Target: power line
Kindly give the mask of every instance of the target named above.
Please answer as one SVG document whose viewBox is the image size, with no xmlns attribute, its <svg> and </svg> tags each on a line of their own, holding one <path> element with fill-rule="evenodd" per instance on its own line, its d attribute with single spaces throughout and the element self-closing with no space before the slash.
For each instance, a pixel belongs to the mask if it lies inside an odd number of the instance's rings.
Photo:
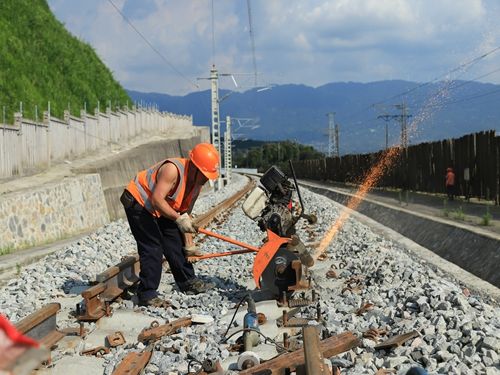
<svg viewBox="0 0 500 375">
<path fill-rule="evenodd" d="M 134 25 L 124 14 L 114 3 L 112 0 L 107 0 L 121 16 L 129 25 L 143 40 L 169 67 L 181 77 L 195 87 L 198 88 L 200 87 L 190 79 L 176 68 L 161 52 L 152 45 L 149 41 Z"/>
<path fill-rule="evenodd" d="M 214 17 L 215 19 L 214 10 L 214 0 L 211 0 L 211 25 L 212 31 L 211 29 L 212 39 L 212 65 L 215 65 L 215 24 Z"/>
<path fill-rule="evenodd" d="M 436 81 L 446 76 L 455 72 L 466 68 L 475 64 L 483 59 L 488 56 L 500 50 L 500 45 L 487 52 L 472 59 L 453 68 L 441 75 L 429 81 L 420 84 L 412 88 L 399 93 L 381 100 L 381 101 L 373 103 L 363 108 L 358 111 L 348 114 L 347 117 L 351 117 L 355 116 L 376 106 L 391 100 L 415 91 L 423 87 L 427 86 Z"/>
<path fill-rule="evenodd" d="M 476 77 L 466 81 L 454 81 L 450 82 L 450 83 L 446 89 L 448 91 L 454 90 L 467 85 L 473 83 L 477 82 L 477 80 L 488 76 L 500 71 L 500 68 L 498 68 L 494 70 Z M 440 104 L 436 104 L 432 105 L 427 105 L 426 108 L 438 107 L 439 105 Z M 422 106 L 422 104 L 414 101 L 413 105 L 416 106 Z M 459 100 L 462 101 L 462 99 Z"/>
<path fill-rule="evenodd" d="M 496 90 L 489 91 L 485 93 L 478 94 L 463 98 L 453 101 L 437 104 L 426 106 L 426 108 L 439 108 L 444 107 L 449 105 L 468 101 L 487 96 L 500 92 L 500 89 L 494 89 Z"/>
<path fill-rule="evenodd" d="M 251 43 L 252 57 L 253 61 L 254 75 L 254 83 L 256 87 L 257 85 L 257 67 L 256 60 L 255 45 L 255 41 L 252 24 L 252 17 L 250 1 L 252 0 L 247 0 L 248 17 L 249 27 L 249 32 Z"/>
<path fill-rule="evenodd" d="M 401 93 L 397 94 L 382 101 L 374 104 L 373 105 L 381 104 L 388 101 L 399 97 L 403 95 L 406 95 L 439 80 L 453 73 L 461 70 L 467 67 L 467 66 L 471 66 L 488 56 L 500 50 L 500 45 L 490 51 L 472 59 L 467 62 L 463 63 L 441 75 L 429 81 L 420 84 L 416 86 Z"/>
</svg>

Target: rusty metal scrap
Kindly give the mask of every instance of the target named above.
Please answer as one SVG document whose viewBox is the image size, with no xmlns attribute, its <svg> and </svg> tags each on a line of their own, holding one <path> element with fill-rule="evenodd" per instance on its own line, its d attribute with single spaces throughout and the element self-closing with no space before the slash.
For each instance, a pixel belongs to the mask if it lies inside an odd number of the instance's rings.
<svg viewBox="0 0 500 375">
<path fill-rule="evenodd" d="M 111 375 L 136 375 L 140 374 L 142 370 L 146 367 L 152 355 L 152 351 L 144 351 L 139 353 L 135 352 L 128 353 Z"/>
<path fill-rule="evenodd" d="M 331 269 L 327 271 L 326 276 L 329 279 L 336 278 L 334 279 L 338 278 L 338 276 L 335 270 L 333 269 Z"/>
<path fill-rule="evenodd" d="M 173 334 L 180 328 L 190 326 L 192 323 L 191 318 L 181 318 L 171 322 L 163 325 L 159 325 L 156 321 L 151 324 L 150 328 L 144 329 L 141 332 L 138 337 L 138 341 L 145 342 L 155 341 L 164 336 Z"/>
<path fill-rule="evenodd" d="M 349 291 L 353 293 L 359 293 L 362 291 L 363 287 L 363 277 L 358 275 L 359 276 L 354 276 L 346 280 L 344 283 L 346 286 L 342 289 L 341 293 L 343 294 L 344 292 Z"/>
<path fill-rule="evenodd" d="M 386 335 L 387 333 L 386 329 L 371 328 L 363 333 L 362 336 L 373 341 L 378 342 L 380 337 Z"/>
<path fill-rule="evenodd" d="M 307 326 L 302 328 L 302 331 L 304 346 L 303 345 L 305 365 L 306 374 L 326 375 L 328 371 L 324 362 L 324 358 L 320 349 L 320 342 L 317 329 L 312 326 Z"/>
<path fill-rule="evenodd" d="M 99 346 L 97 347 L 85 350 L 81 352 L 81 355 L 92 356 L 101 357 L 106 354 L 110 353 L 110 349 L 104 346 Z"/>
<path fill-rule="evenodd" d="M 389 349 L 393 347 L 402 345 L 403 343 L 412 338 L 418 337 L 419 335 L 418 331 L 415 331 L 415 330 L 408 333 L 398 335 L 394 336 L 383 342 L 375 346 L 375 349 Z"/>
<path fill-rule="evenodd" d="M 82 292 L 83 302 L 77 305 L 77 318 L 81 321 L 95 321 L 104 316 L 110 316 L 111 312 L 110 303 L 120 296 L 130 287 L 136 283 L 139 279 L 139 255 L 127 256 L 125 259 L 116 265 L 111 267 L 96 277 L 98 284 Z"/>
<path fill-rule="evenodd" d="M 275 374 L 287 369 L 293 369 L 304 364 L 305 362 L 304 349 L 300 349 L 290 353 L 286 353 L 246 370 L 242 371 L 238 374 L 242 375 L 270 373 Z M 324 358 L 328 358 L 339 354 L 349 350 L 359 345 L 359 339 L 351 332 L 345 332 L 343 333 L 329 338 L 320 342 L 319 350 Z"/>
<path fill-rule="evenodd" d="M 311 298 L 307 298 L 306 299 L 304 291 L 302 294 L 302 298 L 298 298 L 288 299 L 287 297 L 287 293 L 285 290 L 282 294 L 282 298 L 277 301 L 279 307 L 287 306 L 290 308 L 294 308 L 308 306 L 315 302 L 316 302 L 317 298 L 316 291 L 312 289 Z"/>
<path fill-rule="evenodd" d="M 107 344 L 111 347 L 116 347 L 125 344 L 126 341 L 124 336 L 122 332 L 118 331 L 114 333 L 107 336 L 106 335 L 106 340 Z"/>
<path fill-rule="evenodd" d="M 15 325 L 16 329 L 23 334 L 38 341 L 42 345 L 49 349 L 65 336 L 65 333 L 57 330 L 57 312 L 61 310 L 61 305 L 58 303 L 50 303 L 41 308 L 20 321 Z"/>
<path fill-rule="evenodd" d="M 68 327 L 60 330 L 60 332 L 65 334 L 67 336 L 78 336 L 82 338 L 85 338 L 89 331 L 88 329 L 84 328 L 84 324 L 83 322 L 79 322 L 79 326 L 77 327 Z"/>
<path fill-rule="evenodd" d="M 374 306 L 374 304 L 369 302 L 365 302 L 367 303 L 362 303 L 360 307 L 356 312 L 356 315 L 360 316 L 361 315 L 368 311 L 372 310 Z"/>
</svg>

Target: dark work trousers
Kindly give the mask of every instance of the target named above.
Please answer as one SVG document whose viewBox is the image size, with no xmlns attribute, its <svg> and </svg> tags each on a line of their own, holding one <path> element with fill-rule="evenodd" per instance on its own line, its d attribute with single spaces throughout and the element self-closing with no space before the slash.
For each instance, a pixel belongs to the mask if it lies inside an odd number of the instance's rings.
<svg viewBox="0 0 500 375">
<path fill-rule="evenodd" d="M 183 253 L 183 241 L 181 233 L 174 221 L 163 218 L 156 219 L 143 207 L 139 203 L 135 202 L 131 207 L 125 209 L 126 215 L 133 235 L 137 243 L 140 262 L 140 281 L 138 289 L 138 296 L 140 300 L 146 301 L 157 296 L 157 289 L 160 283 L 162 268 L 162 258 L 164 255 L 168 262 L 172 273 L 177 284 L 181 290 L 186 286 L 188 281 L 194 278 L 195 274 L 193 266 L 187 261 Z"/>
</svg>

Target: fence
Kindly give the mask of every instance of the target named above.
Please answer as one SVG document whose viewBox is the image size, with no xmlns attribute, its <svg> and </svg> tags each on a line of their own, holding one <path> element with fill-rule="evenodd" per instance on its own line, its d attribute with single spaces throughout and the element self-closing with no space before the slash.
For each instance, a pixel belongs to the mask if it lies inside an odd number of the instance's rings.
<svg viewBox="0 0 500 375">
<path fill-rule="evenodd" d="M 82 110 L 79 117 L 72 116 L 66 111 L 63 120 L 51 117 L 49 111 L 44 112 L 43 122 L 36 122 L 32 120 L 24 119 L 20 113 L 15 114 L 14 125 L 0 124 L 0 178 L 20 176 L 29 171 L 47 168 L 55 161 L 71 159 L 107 146 L 111 144 L 123 144 L 137 137 L 142 137 L 151 134 L 165 133 L 175 126 L 192 126 L 192 117 L 157 111 L 156 109 L 142 108 L 124 109 L 113 112 L 108 108 L 105 114 L 96 110 L 94 115 L 89 114 Z"/>
<path fill-rule="evenodd" d="M 500 198 L 500 138 L 494 130 L 467 135 L 457 139 L 452 139 L 415 145 L 402 150 L 398 158 L 378 182 L 376 186 L 397 188 L 434 193 L 445 193 L 445 177 L 447 167 L 452 167 L 456 175 L 456 181 L 455 185 L 457 194 L 481 199 L 494 200 L 498 205 Z M 326 180 L 351 183 L 359 183 L 375 163 L 383 156 L 384 152 L 356 155 L 346 155 L 339 158 L 330 158 L 318 160 L 310 160 L 295 162 L 294 166 L 298 177 L 316 180 Z"/>
</svg>

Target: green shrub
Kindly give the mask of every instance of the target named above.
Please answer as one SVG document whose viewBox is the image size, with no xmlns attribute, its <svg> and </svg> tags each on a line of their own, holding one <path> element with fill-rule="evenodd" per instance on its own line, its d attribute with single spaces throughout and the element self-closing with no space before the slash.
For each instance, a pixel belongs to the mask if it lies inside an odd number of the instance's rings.
<svg viewBox="0 0 500 375">
<path fill-rule="evenodd" d="M 462 206 L 458 206 L 460 207 L 454 211 L 454 216 L 456 220 L 465 221 L 465 215 Z"/>
<path fill-rule="evenodd" d="M 7 122 L 12 123 L 14 112 L 19 111 L 21 101 L 23 108 L 23 117 L 35 119 L 35 105 L 38 109 L 38 118 L 41 119 L 49 101 L 51 102 L 51 114 L 62 119 L 64 110 L 70 106 L 72 115 L 78 115 L 86 102 L 89 113 L 94 110 L 100 100 L 102 108 L 110 100 L 113 106 L 126 104 L 130 99 L 127 93 L 113 77 L 112 72 L 105 66 L 91 46 L 70 34 L 51 12 L 46 0 L 1 0 L 0 5 L 0 116 L 5 106 Z"/>
<path fill-rule="evenodd" d="M 480 224 L 484 226 L 489 226 L 492 218 L 492 216 L 489 210 L 489 206 L 486 206 L 486 213 L 482 216 L 482 220 L 481 220 Z"/>
<path fill-rule="evenodd" d="M 449 209 L 448 208 L 448 201 L 449 200 L 445 199 L 443 201 L 443 216 L 448 217 L 449 217 L 450 213 Z"/>
</svg>

